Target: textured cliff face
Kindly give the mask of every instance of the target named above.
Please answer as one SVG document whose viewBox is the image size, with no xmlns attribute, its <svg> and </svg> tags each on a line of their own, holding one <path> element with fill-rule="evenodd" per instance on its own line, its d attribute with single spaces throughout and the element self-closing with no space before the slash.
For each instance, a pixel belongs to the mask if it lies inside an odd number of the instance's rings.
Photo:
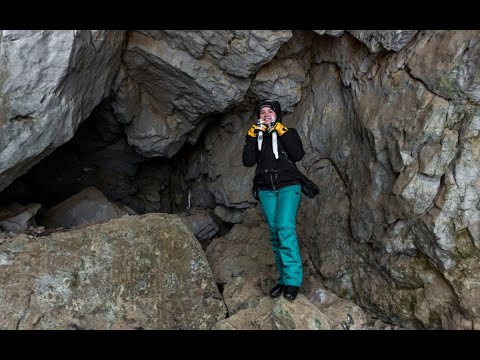
<svg viewBox="0 0 480 360">
<path fill-rule="evenodd" d="M 132 121 L 126 128 L 129 143 L 133 145 L 139 153 L 149 156 L 165 156 L 170 157 L 175 154 L 194 130 L 197 124 L 210 114 L 221 113 L 229 106 L 242 101 L 251 81 L 251 75 L 273 58 L 281 45 L 291 37 L 291 31 L 136 31 L 130 36 L 124 55 L 127 76 L 134 80 L 140 94 L 128 94 L 138 99 L 130 118 L 119 109 L 115 109 L 127 122 Z M 191 142 L 195 142 L 195 134 L 192 134 Z"/>
<path fill-rule="evenodd" d="M 479 39 L 477 32 L 446 32 L 374 35 L 387 52 L 371 42 L 365 45 L 360 42 L 366 34 L 344 34 L 340 36 L 293 37 L 298 51 L 289 53 L 308 75 L 306 81 L 300 81 L 303 96 L 291 115 L 285 116 L 285 123 L 299 129 L 308 153 L 300 165 L 321 187 L 321 195 L 312 201 L 304 199 L 300 213 L 299 226 L 306 231 L 304 241 L 315 264 L 329 286 L 340 294 L 353 298 L 366 307 L 379 312 L 391 320 L 411 327 L 445 328 L 469 328 L 478 326 L 478 288 L 475 284 L 478 277 L 479 205 L 478 110 L 478 60 L 477 51 Z M 211 187 L 217 201 L 229 206 L 243 207 L 239 200 L 254 201 L 249 197 L 250 184 L 239 167 L 243 135 L 235 131 L 235 115 L 230 115 L 230 120 L 209 131 L 206 138 L 210 178 L 214 180 Z M 289 41 L 263 71 L 282 61 L 281 53 L 292 47 Z M 307 66 L 302 64 L 306 54 L 311 61 Z M 249 120 L 241 128 L 247 130 Z"/>
<path fill-rule="evenodd" d="M 328 288 L 391 321 L 409 327 L 444 328 L 480 328 L 480 258 L 480 33 L 476 31 L 405 31 L 351 30 L 280 31 L 200 31 L 136 31 L 129 34 L 121 54 L 124 32 L 1 32 L 0 83 L 4 97 L 0 98 L 0 183 L 3 188 L 72 135 L 76 128 L 102 99 L 106 99 L 94 113 L 98 131 L 105 136 L 101 151 L 87 157 L 123 160 L 103 171 L 97 186 L 128 205 L 141 200 L 141 211 L 178 210 L 194 207 L 210 210 L 226 222 L 241 222 L 247 209 L 257 205 L 250 192 L 254 169 L 242 167 L 241 156 L 245 134 L 254 119 L 253 101 L 261 97 L 274 97 L 283 104 L 285 125 L 298 129 L 307 152 L 299 167 L 320 186 L 321 192 L 314 200 L 303 198 L 298 219 L 301 240 Z M 174 162 L 138 168 L 141 157 L 175 158 Z M 138 155 L 122 156 L 130 144 Z M 189 153 L 179 153 L 185 143 L 189 143 Z"/>
<path fill-rule="evenodd" d="M 111 85 L 119 65 L 125 37 L 125 31 L 58 31 L 2 30 L 0 36 L 0 189 L 3 189 L 16 178 L 22 175 L 36 163 L 72 137 L 79 124 L 88 117 L 90 113 L 101 100 L 109 95 Z"/>
<path fill-rule="evenodd" d="M 478 327 L 478 306 L 471 300 L 478 297 L 478 287 L 472 284 L 478 276 L 479 207 L 478 106 L 478 56 L 472 56 L 479 47 L 478 32 L 446 32 L 422 33 L 399 53 L 371 54 L 350 37 L 319 39 L 315 49 L 316 66 L 312 68 L 309 90 L 296 109 L 292 122 L 302 129 L 309 148 L 308 155 L 303 164 L 322 185 L 322 197 L 303 206 L 304 224 L 320 224 L 315 228 L 307 227 L 307 242 L 321 272 L 329 278 L 331 285 L 360 299 L 365 305 L 379 309 L 393 318 L 409 319 L 414 326 L 421 324 L 428 327 Z M 469 281 L 461 274 L 472 273 Z"/>
</svg>

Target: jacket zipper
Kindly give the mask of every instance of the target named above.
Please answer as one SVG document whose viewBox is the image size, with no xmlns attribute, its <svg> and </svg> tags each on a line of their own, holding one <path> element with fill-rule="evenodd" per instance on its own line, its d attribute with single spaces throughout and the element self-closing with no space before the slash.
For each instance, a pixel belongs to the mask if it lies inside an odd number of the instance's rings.
<svg viewBox="0 0 480 360">
<path fill-rule="evenodd" d="M 277 189 L 275 188 L 272 176 L 271 172 L 270 175 L 270 176 L 273 188 L 274 191 Z"/>
<path fill-rule="evenodd" d="M 270 178 L 272 185 L 274 191 L 276 191 L 276 190 L 273 179 L 272 174 L 272 172 L 268 170 L 272 170 L 270 169 L 266 169 L 265 172 L 270 173 Z M 275 167 L 276 167 L 277 161 L 279 160 L 275 159 L 274 158 Z M 278 179 L 278 175 L 275 171 L 276 178 Z M 277 169 L 273 169 L 275 170 Z M 263 149 L 263 146 L 262 147 Z"/>
<path fill-rule="evenodd" d="M 274 164 L 274 169 L 275 179 L 278 180 L 278 172 L 277 167 L 279 159 L 274 158 L 273 160 Z M 274 185 L 274 181 L 272 177 L 272 173 L 270 173 L 270 176 L 272 184 L 274 191 L 276 190 L 275 186 Z"/>
</svg>

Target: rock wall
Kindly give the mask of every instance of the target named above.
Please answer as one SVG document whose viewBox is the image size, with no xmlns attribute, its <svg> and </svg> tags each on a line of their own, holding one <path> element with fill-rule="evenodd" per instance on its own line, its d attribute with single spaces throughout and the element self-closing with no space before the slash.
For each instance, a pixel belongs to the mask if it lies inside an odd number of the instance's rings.
<svg viewBox="0 0 480 360">
<path fill-rule="evenodd" d="M 249 209 L 257 205 L 250 192 L 254 168 L 244 168 L 240 160 L 245 135 L 254 118 L 253 102 L 262 97 L 278 98 L 284 107 L 284 125 L 298 129 L 307 152 L 299 167 L 320 186 L 321 192 L 314 200 L 303 198 L 298 218 L 301 240 L 326 286 L 340 296 L 347 297 L 391 323 L 412 328 L 480 329 L 480 287 L 478 282 L 480 249 L 480 55 L 480 31 L 357 30 L 271 31 L 198 31 L 77 32 L 73 31 L 2 31 L 0 39 L 0 84 L 3 96 L 0 100 L 0 183 L 2 188 L 72 136 L 77 127 L 103 98 L 107 111 L 94 113 L 127 137 L 114 149 L 125 149 L 128 143 L 140 157 L 124 160 L 120 167 L 129 171 L 117 185 L 134 182 L 121 192 L 109 181 L 109 191 L 129 205 L 138 200 L 144 202 L 134 210 L 158 211 L 164 208 L 177 212 L 193 207 L 207 209 L 227 223 L 240 223 Z M 142 158 L 175 159 L 159 169 L 145 167 L 137 173 L 145 180 L 132 182 Z M 111 159 L 117 155 L 111 153 L 101 155 Z"/>
</svg>

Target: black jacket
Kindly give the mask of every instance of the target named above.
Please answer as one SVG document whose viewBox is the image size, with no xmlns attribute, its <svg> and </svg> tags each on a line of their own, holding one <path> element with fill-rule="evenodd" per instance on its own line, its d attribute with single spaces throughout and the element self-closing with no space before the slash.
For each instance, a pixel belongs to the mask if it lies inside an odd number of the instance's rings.
<svg viewBox="0 0 480 360">
<path fill-rule="evenodd" d="M 250 167 L 256 164 L 256 168 L 254 182 L 257 182 L 259 190 L 266 189 L 272 190 L 295 184 L 301 184 L 297 169 L 295 162 L 301 160 L 305 154 L 301 140 L 297 132 L 294 128 L 290 128 L 281 136 L 277 135 L 279 160 L 275 158 L 272 148 L 272 134 L 264 133 L 262 148 L 259 152 L 257 139 L 247 135 L 246 138 L 243 153 L 243 162 L 244 166 Z M 256 194 L 253 195 L 257 198 Z"/>
</svg>

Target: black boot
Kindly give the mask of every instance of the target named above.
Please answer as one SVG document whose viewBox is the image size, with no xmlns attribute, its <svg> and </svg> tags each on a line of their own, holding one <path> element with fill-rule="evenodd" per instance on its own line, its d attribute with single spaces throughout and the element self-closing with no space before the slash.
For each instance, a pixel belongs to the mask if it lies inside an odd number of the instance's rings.
<svg viewBox="0 0 480 360">
<path fill-rule="evenodd" d="M 279 297 L 282 293 L 284 289 L 285 286 L 281 284 L 276 284 L 270 291 L 270 295 L 274 298 L 275 298 Z"/>
<path fill-rule="evenodd" d="M 294 301 L 298 294 L 299 287 L 286 285 L 284 290 L 283 295 L 284 298 L 290 301 Z"/>
</svg>

